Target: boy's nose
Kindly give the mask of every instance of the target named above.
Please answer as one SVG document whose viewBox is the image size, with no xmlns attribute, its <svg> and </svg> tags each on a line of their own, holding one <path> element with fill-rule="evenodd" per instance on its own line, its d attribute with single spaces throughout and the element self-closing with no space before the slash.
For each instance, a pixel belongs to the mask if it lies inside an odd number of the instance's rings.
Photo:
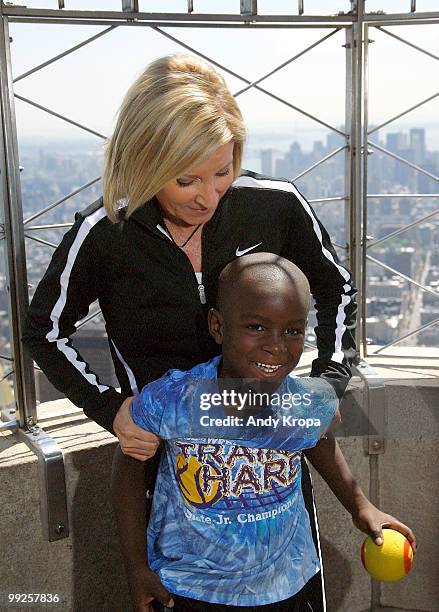
<svg viewBox="0 0 439 612">
<path fill-rule="evenodd" d="M 287 348 L 284 335 L 285 334 L 275 332 L 270 335 L 270 338 L 266 338 L 262 347 L 263 350 L 271 354 L 276 355 L 286 352 Z"/>
</svg>

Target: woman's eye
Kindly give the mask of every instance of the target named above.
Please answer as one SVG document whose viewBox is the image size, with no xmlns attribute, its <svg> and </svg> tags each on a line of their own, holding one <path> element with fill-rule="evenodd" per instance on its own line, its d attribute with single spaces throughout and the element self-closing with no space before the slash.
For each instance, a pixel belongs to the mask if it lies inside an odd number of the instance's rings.
<svg viewBox="0 0 439 612">
<path fill-rule="evenodd" d="M 230 174 L 230 168 L 228 168 L 222 171 L 217 173 L 217 176 L 222 177 L 224 177 Z"/>
<path fill-rule="evenodd" d="M 178 186 L 182 187 L 186 187 L 192 185 L 194 181 L 193 180 L 181 179 L 176 179 L 176 182 Z"/>
</svg>

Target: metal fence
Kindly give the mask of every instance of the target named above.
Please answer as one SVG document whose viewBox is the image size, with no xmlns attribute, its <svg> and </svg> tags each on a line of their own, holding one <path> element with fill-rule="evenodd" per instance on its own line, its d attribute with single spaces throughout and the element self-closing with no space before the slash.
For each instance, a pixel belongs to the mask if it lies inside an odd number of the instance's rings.
<svg viewBox="0 0 439 612">
<path fill-rule="evenodd" d="M 373 139 L 377 131 L 437 98 L 438 91 L 378 125 L 370 126 L 368 120 L 369 101 L 368 76 L 370 37 L 375 29 L 437 62 L 439 57 L 430 50 L 418 46 L 387 28 L 391 26 L 439 25 L 439 12 L 416 12 L 416 1 L 407 2 L 407 12 L 403 14 L 365 13 L 365 0 L 350 1 L 350 10 L 334 15 L 317 15 L 305 13 L 311 2 L 294 2 L 295 12 L 287 15 L 271 15 L 259 13 L 257 0 L 241 0 L 237 14 L 206 14 L 195 12 L 198 3 L 188 1 L 186 13 L 146 13 L 136 0 L 123 0 L 118 11 L 69 10 L 61 0 L 51 9 L 18 7 L 8 2 L 1 5 L 1 47 L 0 51 L 2 122 L 2 135 L 0 144 L 3 204 L 1 221 L 4 229 L 1 243 L 6 262 L 6 284 L 11 335 L 10 353 L 0 355 L 1 379 L 13 380 L 15 404 L 3 417 L 14 427 L 16 423 L 32 426 L 36 421 L 36 407 L 32 364 L 20 345 L 19 332 L 28 303 L 25 246 L 25 239 L 53 249 L 57 244 L 41 236 L 44 230 L 67 227 L 65 223 L 34 223 L 39 219 L 71 198 L 98 183 L 100 177 L 96 176 L 28 217 L 23 218 L 15 105 L 16 99 L 100 139 L 104 139 L 105 135 L 74 119 L 15 91 L 14 85 L 52 64 L 122 27 L 146 28 L 175 43 L 180 47 L 202 56 L 227 74 L 239 80 L 242 85 L 235 93 L 236 97 L 253 90 L 298 113 L 342 138 L 342 144 L 292 178 L 298 181 L 337 155 L 345 155 L 345 192 L 311 200 L 317 206 L 330 202 L 344 202 L 346 244 L 337 245 L 354 276 L 354 281 L 361 290 L 357 337 L 358 346 L 365 356 L 371 353 L 386 355 L 386 349 L 438 324 L 439 318 L 410 330 L 383 346 L 368 349 L 367 306 L 367 271 L 370 264 L 378 266 L 403 279 L 412 286 L 431 294 L 437 299 L 439 294 L 422 282 L 393 268 L 372 254 L 375 247 L 433 218 L 438 213 L 437 209 L 382 237 L 370 239 L 368 229 L 368 203 L 373 200 L 407 197 L 432 200 L 439 197 L 433 193 L 400 194 L 368 192 L 369 153 L 375 151 L 411 168 L 437 182 L 439 177 L 427 169 L 387 149 Z M 189 28 L 242 29 L 262 30 L 266 28 L 328 30 L 323 36 L 319 33 L 314 42 L 256 79 L 250 79 L 185 42 L 171 31 L 176 28 Z M 346 62 L 345 107 L 345 125 L 342 129 L 270 90 L 266 80 L 317 47 L 325 44 L 338 32 L 343 32 Z M 13 78 L 12 71 L 9 26 L 11 24 L 86 25 L 103 26 L 101 31 Z M 97 308 L 77 325 L 81 327 L 100 314 Z"/>
</svg>

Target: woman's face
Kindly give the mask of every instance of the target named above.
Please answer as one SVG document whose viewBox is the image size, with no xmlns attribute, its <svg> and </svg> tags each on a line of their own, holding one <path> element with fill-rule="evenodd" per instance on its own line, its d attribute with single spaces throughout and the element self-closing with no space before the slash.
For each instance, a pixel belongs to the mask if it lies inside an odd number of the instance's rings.
<svg viewBox="0 0 439 612">
<path fill-rule="evenodd" d="M 156 195 L 166 218 L 181 226 L 194 226 L 206 223 L 213 215 L 221 198 L 230 186 L 234 179 L 233 170 L 233 151 L 234 143 L 232 141 L 221 146 L 204 162 L 177 179 L 168 182 Z"/>
</svg>

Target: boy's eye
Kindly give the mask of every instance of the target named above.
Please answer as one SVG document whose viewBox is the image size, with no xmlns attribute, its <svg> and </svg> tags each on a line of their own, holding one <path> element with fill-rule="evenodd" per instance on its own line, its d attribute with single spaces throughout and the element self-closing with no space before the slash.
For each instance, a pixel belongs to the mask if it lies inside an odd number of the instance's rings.
<svg viewBox="0 0 439 612">
<path fill-rule="evenodd" d="M 292 328 L 288 328 L 285 330 L 285 334 L 290 335 L 298 335 L 303 334 L 303 330 L 302 330 L 298 328 L 294 328 L 290 327 Z"/>
<path fill-rule="evenodd" d="M 263 331 L 264 329 L 264 327 L 260 324 L 248 324 L 247 327 L 247 329 L 249 329 L 253 331 Z"/>
</svg>

